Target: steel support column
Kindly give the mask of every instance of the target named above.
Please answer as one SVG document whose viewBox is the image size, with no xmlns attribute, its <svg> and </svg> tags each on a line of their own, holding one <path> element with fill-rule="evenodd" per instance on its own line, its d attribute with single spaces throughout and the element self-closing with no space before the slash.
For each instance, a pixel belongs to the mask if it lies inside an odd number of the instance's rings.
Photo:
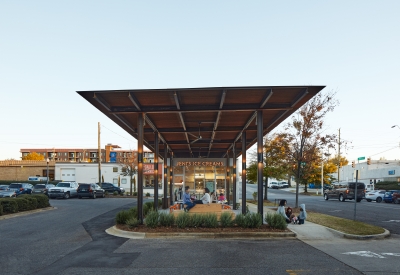
<svg viewBox="0 0 400 275">
<path fill-rule="evenodd" d="M 236 178 L 237 180 L 236 163 L 236 152 L 235 143 L 233 143 L 232 151 L 232 155 L 233 163 L 232 162 L 233 168 L 233 177 L 232 181 L 233 187 L 233 209 L 237 210 L 237 185 Z"/>
<path fill-rule="evenodd" d="M 225 196 L 227 200 L 227 203 L 229 206 L 230 202 L 230 198 L 229 200 L 230 194 L 230 167 L 229 150 L 226 155 L 226 187 Z"/>
<path fill-rule="evenodd" d="M 170 164 L 169 169 L 170 167 L 169 185 L 169 191 L 170 201 L 170 205 L 172 206 L 174 202 L 173 199 L 173 168 L 173 152 L 171 152 L 170 159 Z"/>
<path fill-rule="evenodd" d="M 154 149 L 155 147 L 154 164 L 154 208 L 157 212 L 158 210 L 158 182 L 159 184 L 158 175 L 158 169 L 159 151 L 159 133 L 157 132 L 155 132 Z"/>
<path fill-rule="evenodd" d="M 163 195 L 163 209 L 167 209 L 168 207 L 168 149 L 166 144 L 164 144 L 164 176 Z"/>
<path fill-rule="evenodd" d="M 243 131 L 242 136 L 242 214 L 246 214 L 246 131 Z"/>
<path fill-rule="evenodd" d="M 138 172 L 137 170 L 138 176 L 138 196 L 137 200 L 138 214 L 138 219 L 141 225 L 142 223 L 143 225 L 143 154 L 144 132 L 144 113 L 139 113 L 139 115 L 137 121 L 138 129 L 137 127 L 138 137 Z"/>
<path fill-rule="evenodd" d="M 257 185 L 258 213 L 260 213 L 263 218 L 263 170 L 264 166 L 263 155 L 263 112 L 261 111 L 257 111 L 257 156 L 258 160 L 257 173 Z"/>
</svg>

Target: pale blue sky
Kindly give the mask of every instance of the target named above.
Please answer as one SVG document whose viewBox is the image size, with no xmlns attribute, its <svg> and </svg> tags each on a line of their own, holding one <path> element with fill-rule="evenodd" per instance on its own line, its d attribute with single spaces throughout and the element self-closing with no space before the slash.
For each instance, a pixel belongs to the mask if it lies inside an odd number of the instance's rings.
<svg viewBox="0 0 400 275">
<path fill-rule="evenodd" d="M 400 1 L 288 1 L 50 1 L 11 1 L 1 0 L 0 5 L 0 89 L 1 96 L 0 160 L 20 157 L 19 148 L 65 147 L 70 148 L 97 148 L 97 121 L 102 124 L 102 148 L 107 143 L 117 144 L 126 149 L 136 149 L 135 140 L 77 94 L 77 90 L 199 87 L 273 85 L 326 85 L 325 91 L 336 91 L 340 106 L 327 117 L 326 131 L 336 133 L 341 128 L 341 138 L 352 142 L 346 156 L 351 161 L 361 156 L 392 159 L 400 159 L 400 128 L 389 128 L 400 123 L 400 94 L 398 90 L 400 59 Z"/>
</svg>

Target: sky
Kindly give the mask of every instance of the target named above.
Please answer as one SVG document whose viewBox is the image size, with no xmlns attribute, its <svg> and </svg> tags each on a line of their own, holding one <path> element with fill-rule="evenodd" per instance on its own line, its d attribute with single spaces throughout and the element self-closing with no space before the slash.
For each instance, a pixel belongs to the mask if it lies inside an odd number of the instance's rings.
<svg viewBox="0 0 400 275">
<path fill-rule="evenodd" d="M 340 134 L 342 141 L 347 141 L 347 148 L 342 147 L 341 152 L 350 162 L 364 156 L 374 160 L 382 158 L 389 160 L 400 159 L 400 127 L 390 128 L 400 123 L 400 94 L 398 83 L 400 79 L 400 0 L 372 1 L 235 1 L 118 1 L 23 1 L 1 0 L 0 5 L 0 160 L 21 158 L 20 148 L 97 148 L 97 127 L 101 123 L 101 147 L 108 143 L 116 144 L 125 149 L 137 149 L 136 140 L 77 94 L 76 91 L 95 90 L 254 86 L 326 85 L 324 92 L 336 92 L 336 99 L 341 103 L 326 118 L 323 132 Z"/>
</svg>

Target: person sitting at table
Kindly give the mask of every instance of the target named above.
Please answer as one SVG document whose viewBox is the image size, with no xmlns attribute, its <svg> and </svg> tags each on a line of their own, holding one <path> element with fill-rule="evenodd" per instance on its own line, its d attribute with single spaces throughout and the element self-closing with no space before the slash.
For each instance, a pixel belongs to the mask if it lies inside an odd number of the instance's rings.
<svg viewBox="0 0 400 275">
<path fill-rule="evenodd" d="M 225 202 L 226 199 L 223 193 L 220 193 L 220 196 L 218 198 L 218 202 L 223 203 L 221 202 Z"/>
<path fill-rule="evenodd" d="M 210 194 L 209 194 L 210 192 L 208 188 L 203 189 L 205 190 L 205 194 L 203 196 L 200 200 L 196 200 L 195 199 L 194 204 L 209 204 L 211 202 L 210 199 Z"/>
<path fill-rule="evenodd" d="M 185 186 L 185 193 L 183 195 L 183 199 L 184 209 L 186 212 L 190 210 L 195 204 L 192 202 L 189 191 L 189 186 Z"/>
<path fill-rule="evenodd" d="M 214 191 L 210 193 L 210 196 L 211 202 L 217 201 L 217 197 Z"/>
</svg>

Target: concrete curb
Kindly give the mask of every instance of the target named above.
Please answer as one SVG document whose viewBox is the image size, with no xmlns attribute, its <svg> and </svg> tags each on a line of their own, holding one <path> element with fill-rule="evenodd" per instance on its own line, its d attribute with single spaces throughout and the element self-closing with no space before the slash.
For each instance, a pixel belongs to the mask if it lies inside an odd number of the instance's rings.
<svg viewBox="0 0 400 275">
<path fill-rule="evenodd" d="M 344 233 L 328 227 L 324 227 L 326 228 L 331 232 L 336 235 L 340 237 L 348 239 L 363 240 L 376 240 L 383 239 L 391 236 L 390 232 L 386 229 L 384 227 L 385 232 L 380 234 L 368 235 L 357 235 Z"/>
<path fill-rule="evenodd" d="M 52 210 L 56 209 L 58 208 L 54 207 L 50 206 L 50 207 L 43 208 L 27 211 L 20 212 L 12 214 L 8 214 L 0 216 L 0 220 L 3 220 L 16 217 L 23 216 L 35 213 Z"/>
<path fill-rule="evenodd" d="M 190 239 L 199 238 L 226 239 L 233 238 L 237 239 L 242 238 L 249 239 L 272 238 L 295 238 L 296 234 L 293 232 L 238 232 L 216 233 L 150 233 L 136 232 L 124 231 L 117 228 L 114 226 L 104 231 L 109 234 L 114 236 L 133 239 L 156 238 L 162 238 L 166 239 L 175 238 L 181 239 L 183 238 Z"/>
</svg>

